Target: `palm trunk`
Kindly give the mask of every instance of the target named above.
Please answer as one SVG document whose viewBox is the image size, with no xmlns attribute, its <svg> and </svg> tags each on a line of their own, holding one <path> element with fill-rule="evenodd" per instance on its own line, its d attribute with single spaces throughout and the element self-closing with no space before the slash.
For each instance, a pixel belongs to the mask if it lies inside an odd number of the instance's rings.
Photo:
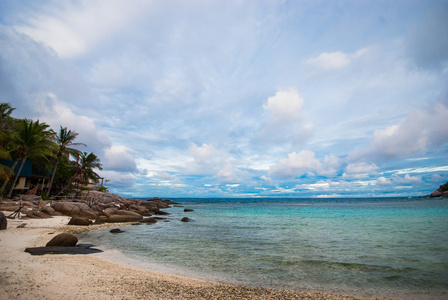
<svg viewBox="0 0 448 300">
<path fill-rule="evenodd" d="M 58 164 L 59 164 L 61 157 L 60 153 L 58 153 L 57 161 L 56 162 L 53 169 L 52 174 L 50 181 L 48 190 L 47 191 L 46 196 L 49 197 L 52 186 L 56 172 Z"/>
<path fill-rule="evenodd" d="M 13 183 L 10 190 L 8 194 L 8 197 L 11 197 L 15 186 L 20 175 L 20 173 L 26 161 L 27 157 L 24 157 L 22 160 L 20 167 L 18 171 L 15 176 Z"/>
<path fill-rule="evenodd" d="M 9 181 L 9 178 L 6 178 L 5 181 L 4 181 L 0 191 L 2 194 L 6 186 Z M 19 160 L 19 158 L 17 158 L 14 162 L 11 168 L 13 171 L 14 173 L 14 170 Z"/>
</svg>

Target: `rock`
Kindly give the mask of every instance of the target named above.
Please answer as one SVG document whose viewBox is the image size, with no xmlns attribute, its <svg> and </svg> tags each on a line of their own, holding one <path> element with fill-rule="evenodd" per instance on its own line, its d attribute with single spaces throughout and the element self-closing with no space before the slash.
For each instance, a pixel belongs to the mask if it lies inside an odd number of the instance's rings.
<svg viewBox="0 0 448 300">
<path fill-rule="evenodd" d="M 51 218 L 51 216 L 43 212 L 39 211 L 31 211 L 26 213 L 26 216 L 30 218 L 39 218 L 37 219 Z"/>
<path fill-rule="evenodd" d="M 48 206 L 44 206 L 41 210 L 41 212 L 46 213 L 46 214 L 51 216 L 54 215 L 55 211 L 52 207 Z"/>
<path fill-rule="evenodd" d="M 61 247 L 75 247 L 78 241 L 77 237 L 72 234 L 66 233 L 61 233 L 56 236 L 49 241 L 46 245 L 46 247 L 58 246 Z"/>
<path fill-rule="evenodd" d="M 143 216 L 146 216 L 147 214 L 147 208 L 143 206 L 137 205 L 130 205 L 129 208 L 129 210 L 131 210 Z"/>
<path fill-rule="evenodd" d="M 74 247 L 63 247 L 57 246 L 41 247 L 27 248 L 24 250 L 32 255 L 57 254 L 86 254 L 99 253 L 104 251 L 94 248 L 90 248 L 95 245 L 87 244 L 81 244 Z"/>
<path fill-rule="evenodd" d="M 27 224 L 28 223 L 23 223 L 19 225 L 15 228 L 25 228 L 25 227 Z"/>
<path fill-rule="evenodd" d="M 111 223 L 124 222 L 133 222 L 142 220 L 143 218 L 144 217 L 139 214 L 134 212 L 128 211 L 118 210 L 113 214 L 108 216 L 107 218 L 107 222 Z"/>
<path fill-rule="evenodd" d="M 115 229 L 111 229 L 110 232 L 110 233 L 114 233 L 114 234 L 118 233 L 122 233 L 126 231 L 122 231 L 122 230 L 118 228 L 113 228 Z"/>
<path fill-rule="evenodd" d="M 6 230 L 7 228 L 7 221 L 6 217 L 3 212 L 0 211 L 0 230 Z"/>
<path fill-rule="evenodd" d="M 430 197 L 442 197 L 442 192 L 438 189 L 436 190 L 430 194 Z"/>
<path fill-rule="evenodd" d="M 184 212 L 192 212 L 195 210 L 187 208 L 186 208 L 185 207 Z"/>
<path fill-rule="evenodd" d="M 153 224 L 157 223 L 157 220 L 155 218 L 145 218 L 139 222 L 142 223 L 149 224 Z"/>
<path fill-rule="evenodd" d="M 55 210 L 67 216 L 78 216 L 78 215 L 81 211 L 81 209 L 76 205 L 70 202 L 57 202 L 53 207 Z"/>
<path fill-rule="evenodd" d="M 88 219 L 87 218 L 74 216 L 74 217 L 71 218 L 68 224 L 69 225 L 87 226 L 91 225 L 92 222 Z"/>
<path fill-rule="evenodd" d="M 159 215 L 169 215 L 170 213 L 163 211 L 158 211 L 154 214 Z"/>
<path fill-rule="evenodd" d="M 83 217 L 89 219 L 95 219 L 97 218 L 97 214 L 94 212 L 90 210 L 85 210 L 81 211 L 78 215 L 79 217 Z"/>
<path fill-rule="evenodd" d="M 180 220 L 183 222 L 189 222 L 192 220 L 190 219 L 191 218 L 185 217 Z"/>
</svg>

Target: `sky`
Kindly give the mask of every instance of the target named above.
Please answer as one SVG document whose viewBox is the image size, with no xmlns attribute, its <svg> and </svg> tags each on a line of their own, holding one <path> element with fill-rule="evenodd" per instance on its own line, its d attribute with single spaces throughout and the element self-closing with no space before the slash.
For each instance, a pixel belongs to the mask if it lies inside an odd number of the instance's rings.
<svg viewBox="0 0 448 300">
<path fill-rule="evenodd" d="M 448 180 L 448 0 L 412 0 L 321 0 L 74 0 L 0 0 L 0 102 L 9 102 L 15 109 L 13 117 L 37 119 L 48 124 L 57 132 L 61 125 L 79 133 L 76 141 L 89 145 L 79 150 L 96 153 L 104 166 L 98 173 L 105 178 L 109 191 L 129 197 L 361 197 L 426 195 Z"/>
</svg>

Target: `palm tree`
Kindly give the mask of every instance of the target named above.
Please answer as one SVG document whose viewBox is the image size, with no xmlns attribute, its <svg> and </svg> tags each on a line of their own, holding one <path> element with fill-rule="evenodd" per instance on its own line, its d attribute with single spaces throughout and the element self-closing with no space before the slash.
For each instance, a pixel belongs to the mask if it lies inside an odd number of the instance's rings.
<svg viewBox="0 0 448 300">
<path fill-rule="evenodd" d="M 9 145 L 12 140 L 14 135 L 14 131 L 12 129 L 14 120 L 11 116 L 11 113 L 16 109 L 11 107 L 10 103 L 0 103 L 0 159 L 11 159 L 10 153 L 10 149 Z M 0 164 L 0 178 L 4 179 L 0 192 L 2 195 L 4 188 L 5 188 L 10 176 L 13 175 L 13 170 L 6 165 Z"/>
<path fill-rule="evenodd" d="M 71 154 L 79 154 L 79 150 L 69 147 L 71 146 L 75 146 L 79 145 L 88 146 L 82 143 L 74 143 L 74 141 L 79 134 L 74 131 L 68 130 L 67 127 L 62 127 L 61 125 L 59 135 L 56 136 L 58 151 L 55 164 L 54 163 L 52 174 L 50 181 L 48 190 L 46 195 L 49 196 L 53 183 L 57 168 L 63 156 L 67 157 Z"/>
<path fill-rule="evenodd" d="M 9 180 L 9 176 L 13 175 L 13 170 L 5 165 L 0 164 L 0 178 L 7 180 Z M 0 148 L 0 159 L 9 159 L 11 158 L 9 153 L 6 149 Z M 1 190 L 0 192 L 2 192 Z"/>
<path fill-rule="evenodd" d="M 13 109 L 9 103 L 0 103 L 0 131 L 5 131 L 5 130 L 8 126 L 9 121 L 12 119 L 11 114 L 15 109 L 14 107 Z"/>
<path fill-rule="evenodd" d="M 26 161 L 29 157 L 40 156 L 52 156 L 53 154 L 52 150 L 55 144 L 52 140 L 54 135 L 54 133 L 47 124 L 38 122 L 39 120 L 35 121 L 24 119 L 18 122 L 16 134 L 14 141 L 15 146 L 14 151 L 16 158 L 12 168 L 13 170 L 20 160 L 21 161 L 21 165 L 16 173 L 10 190 L 7 197 L 11 197 L 14 188 L 19 177 L 21 171 Z"/>
<path fill-rule="evenodd" d="M 96 168 L 100 170 L 102 170 L 102 166 L 100 162 L 100 159 L 93 153 L 89 153 L 85 152 L 79 156 L 79 170 L 77 175 L 78 179 L 81 183 L 86 184 L 91 180 L 96 183 L 98 182 L 98 181 L 101 177 L 93 170 Z"/>
</svg>

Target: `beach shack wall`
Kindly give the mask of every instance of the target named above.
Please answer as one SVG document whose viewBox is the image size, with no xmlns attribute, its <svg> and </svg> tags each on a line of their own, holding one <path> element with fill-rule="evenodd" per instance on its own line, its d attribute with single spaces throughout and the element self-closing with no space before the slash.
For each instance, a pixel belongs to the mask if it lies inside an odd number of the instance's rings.
<svg viewBox="0 0 448 300">
<path fill-rule="evenodd" d="M 37 184 L 39 192 L 44 188 L 48 188 L 49 178 L 48 176 L 44 176 L 33 174 L 32 161 L 26 160 L 24 165 L 20 173 L 14 190 L 28 190 L 34 188 Z M 9 160 L 2 160 L 0 163 L 11 168 L 14 162 L 15 161 Z M 16 174 L 21 166 L 19 162 L 14 169 L 14 173 Z"/>
</svg>

